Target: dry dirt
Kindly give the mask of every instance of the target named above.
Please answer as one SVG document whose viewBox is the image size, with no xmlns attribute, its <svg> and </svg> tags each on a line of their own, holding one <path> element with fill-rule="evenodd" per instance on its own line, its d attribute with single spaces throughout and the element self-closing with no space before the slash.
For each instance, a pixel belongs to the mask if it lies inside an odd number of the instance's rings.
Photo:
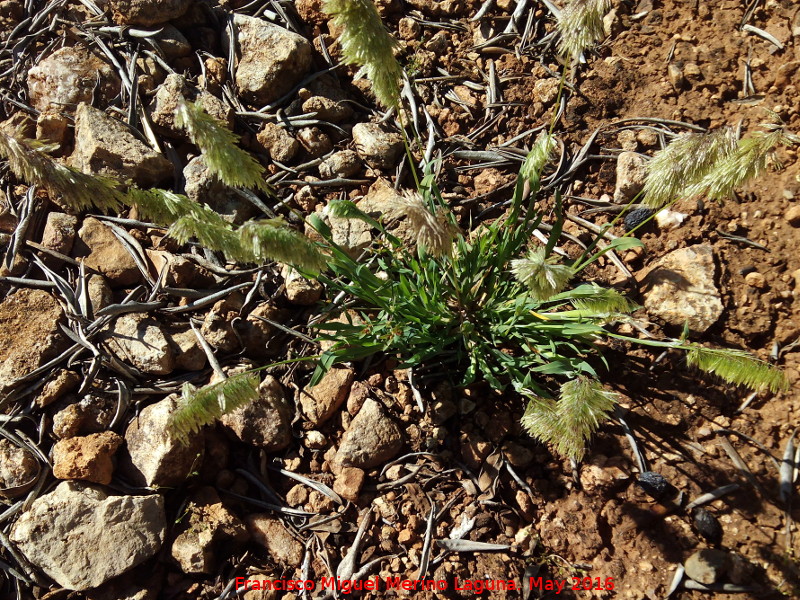
<svg viewBox="0 0 800 600">
<path fill-rule="evenodd" d="M 369 574 L 415 579 L 425 540 L 426 520 L 435 504 L 434 538 L 446 538 L 465 519 L 475 519 L 469 540 L 515 545 L 512 553 L 452 553 L 429 567 L 429 576 L 450 581 L 450 591 L 405 593 L 414 598 L 536 598 L 538 593 L 453 591 L 455 579 L 520 579 L 526 574 L 561 580 L 577 576 L 614 582 L 614 590 L 546 592 L 540 597 L 664 598 L 676 568 L 694 551 L 707 546 L 682 506 L 653 500 L 635 484 L 638 468 L 621 426 L 610 422 L 596 437 L 576 482 L 570 465 L 520 432 L 521 402 L 479 385 L 463 390 L 435 385 L 425 391 L 426 415 L 420 416 L 406 378 L 387 361 L 374 365 L 360 377 L 370 394 L 382 400 L 406 432 L 408 457 L 402 463 L 420 470 L 404 484 L 395 481 L 410 471 L 370 469 L 364 490 L 334 528 L 317 527 L 313 539 L 324 549 L 309 566 L 311 580 L 330 575 L 322 558 L 328 553 L 334 566 L 354 541 L 360 511 L 374 503 L 381 509 L 363 544 L 358 564 L 385 557 Z M 778 155 L 784 169 L 770 171 L 725 204 L 685 202 L 674 208 L 690 215 L 682 226 L 666 233 L 651 226 L 642 236 L 647 252 L 624 257 L 636 273 L 672 250 L 702 242 L 713 245 L 725 312 L 700 341 L 747 349 L 764 359 L 776 354 L 793 387 L 787 394 L 759 395 L 740 411 L 748 392 L 698 377 L 676 356 L 609 347 L 610 385 L 625 396 L 626 421 L 643 447 L 649 464 L 690 500 L 725 484 L 738 483 L 741 488 L 705 506 L 720 521 L 724 533 L 719 547 L 747 558 L 748 565 L 737 570 L 738 583 L 752 588 L 731 598 L 800 598 L 800 538 L 792 522 L 800 518 L 800 507 L 788 512 L 778 498 L 778 473 L 767 452 L 779 461 L 792 430 L 800 424 L 800 349 L 791 345 L 800 336 L 800 230 L 785 220 L 786 209 L 800 201 L 800 166 L 796 150 L 784 149 Z M 764 108 L 780 114 L 790 131 L 800 133 L 800 6 L 791 0 L 740 2 L 733 0 L 616 2 L 610 37 L 569 78 L 573 89 L 555 131 L 574 155 L 599 127 L 589 162 L 577 174 L 572 194 L 595 199 L 614 193 L 616 156 L 625 130 L 648 132 L 643 118 L 681 121 L 710 128 L 728 125 L 751 131 L 765 118 Z M 550 121 L 560 69 L 551 48 L 521 43 L 518 36 L 480 48 L 479 43 L 504 29 L 515 4 L 497 0 L 479 24 L 469 20 L 480 7 L 476 2 L 417 0 L 409 4 L 386 0 L 380 7 L 393 32 L 408 15 L 420 24 L 412 35 L 400 27 L 403 65 L 418 79 L 419 94 L 442 131 L 436 147 L 445 157 L 439 181 L 461 216 L 475 216 L 509 196 L 515 167 L 474 168 L 453 153 L 491 148 Z M 249 573 L 260 578 L 296 577 L 301 572 L 280 566 L 262 547 L 234 550 L 215 573 L 205 577 L 182 574 L 165 556 L 134 571 L 134 578 L 151 580 L 159 598 L 218 598 L 232 578 Z M 273 456 L 282 467 L 334 486 L 324 449 L 312 452 L 299 443 L 303 425 L 294 423 L 294 444 Z M 297 2 L 310 38 L 338 53 L 315 1 Z M 449 399 L 476 403 L 474 411 L 437 422 L 433 404 Z M 502 99 L 489 108 L 484 93 L 463 85 L 464 81 L 486 84 L 488 72 L 496 73 Z M 251 449 L 231 443 L 229 469 L 268 459 Z M 723 435 L 735 447 L 754 475 L 754 484 L 739 471 L 719 443 Z M 344 411 L 321 429 L 334 446 L 351 417 Z M 747 22 L 775 36 L 783 49 L 740 27 L 748 4 L 757 6 Z M 541 33 L 553 28 L 546 5 L 533 1 L 529 9 Z M 270 483 L 281 497 L 287 497 L 297 482 L 273 473 Z M 169 495 L 170 514 L 177 514 L 188 492 L 180 488 Z M 687 600 L 709 597 L 710 593 L 679 588 L 671 597 Z M 192 485 L 219 482 L 211 464 Z M 243 518 L 253 507 L 232 499 L 226 506 Z M 651 154 L 657 141 L 642 134 L 637 150 Z M 744 277 L 755 271 L 765 278 L 761 289 L 747 285 Z M 595 275 L 617 282 L 619 274 L 609 265 Z M 742 89 L 747 64 L 752 72 L 752 94 Z M 244 494 L 248 483 L 240 478 L 229 486 Z M 355 198 L 368 190 L 366 185 L 344 190 Z M 362 593 L 363 598 L 395 597 L 383 591 Z M 567 209 L 577 215 L 587 207 L 574 200 Z M 363 104 L 371 101 L 354 87 L 349 89 Z M 331 514 L 334 508 L 318 503 L 313 510 Z M 60 598 L 85 597 L 52 589 Z M 12 103 L 5 102 L 6 119 L 15 111 Z M 499 468 L 503 454 L 514 469 Z M 601 213 L 589 217 L 600 224 L 608 219 Z M 295 597 L 252 594 L 247 598 Z M 49 590 L 36 588 L 37 599 Z"/>
</svg>

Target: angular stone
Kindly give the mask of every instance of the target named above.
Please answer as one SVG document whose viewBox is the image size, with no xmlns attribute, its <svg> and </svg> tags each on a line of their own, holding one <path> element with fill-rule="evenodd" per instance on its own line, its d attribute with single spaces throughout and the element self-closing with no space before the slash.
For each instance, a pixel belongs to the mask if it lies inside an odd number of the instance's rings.
<svg viewBox="0 0 800 600">
<path fill-rule="evenodd" d="M 178 407 L 177 396 L 172 395 L 142 409 L 138 416 L 132 420 L 125 433 L 125 439 L 127 446 L 127 455 L 123 461 L 124 471 L 135 485 L 151 487 L 176 487 L 183 483 L 192 470 L 201 464 L 204 447 L 204 437 L 202 432 L 190 435 L 187 445 L 171 437 L 168 429 L 170 418 Z"/>
<path fill-rule="evenodd" d="M 250 538 L 244 524 L 233 514 L 224 507 L 213 488 L 206 487 L 195 493 L 188 507 L 188 528 L 177 536 L 171 548 L 171 555 L 185 573 L 211 573 L 216 569 L 219 557 L 228 557 Z"/>
<path fill-rule="evenodd" d="M 675 326 L 683 326 L 686 321 L 692 331 L 703 333 L 720 318 L 723 310 L 720 294 L 714 281 L 715 273 L 715 264 L 713 251 L 710 245 L 696 245 L 672 251 L 643 273 L 636 275 L 643 287 L 644 305 L 649 314 L 660 318 Z"/>
<path fill-rule="evenodd" d="M 353 467 L 343 467 L 335 480 L 333 487 L 334 491 L 346 499 L 352 502 L 356 502 L 359 495 L 365 479 L 365 472 L 361 469 Z"/>
<path fill-rule="evenodd" d="M 53 417 L 52 431 L 55 436 L 61 439 L 74 437 L 80 435 L 105 431 L 112 422 L 117 410 L 117 401 L 109 397 L 103 397 L 92 395 L 87 395 L 78 402 L 73 403 L 58 411 Z"/>
<path fill-rule="evenodd" d="M 341 406 L 347 398 L 355 375 L 351 369 L 343 368 L 334 368 L 327 372 L 315 386 L 307 386 L 302 390 L 300 400 L 303 411 L 313 425 L 318 426 L 328 420 Z"/>
<path fill-rule="evenodd" d="M 112 11 L 114 20 L 117 24 L 148 26 L 157 25 L 181 17 L 190 8 L 192 0 L 107 0 Z"/>
<path fill-rule="evenodd" d="M 346 121 L 353 115 L 353 111 L 349 103 L 322 96 L 312 96 L 304 101 L 302 105 L 302 110 L 304 114 L 311 113 L 316 113 L 316 118 L 320 120 L 335 123 Z"/>
<path fill-rule="evenodd" d="M 106 485 L 111 481 L 114 468 L 113 457 L 119 447 L 123 442 L 122 437 L 111 431 L 101 432 L 82 437 L 75 437 L 61 440 L 54 445 L 53 452 L 53 475 L 59 479 L 78 479 Z"/>
<path fill-rule="evenodd" d="M 27 80 L 30 104 L 42 113 L 53 112 L 73 112 L 79 103 L 97 101 L 103 104 L 107 103 L 119 93 L 120 81 L 111 65 L 97 55 L 80 46 L 69 46 L 58 49 L 29 70 Z"/>
<path fill-rule="evenodd" d="M 31 289 L 20 289 L 0 302 L 0 391 L 6 391 L 18 379 L 23 377 L 57 356 L 67 347 L 67 341 L 60 332 L 59 325 L 64 319 L 63 310 L 57 301 L 46 291 Z"/>
<path fill-rule="evenodd" d="M 216 349 L 226 352 L 235 351 L 239 346 L 239 338 L 233 328 L 232 321 L 239 316 L 239 311 L 242 306 L 242 298 L 235 296 L 229 296 L 228 298 L 218 301 L 207 314 L 201 328 L 201 332 L 205 340 Z"/>
<path fill-rule="evenodd" d="M 371 166 L 383 169 L 390 169 L 394 167 L 404 148 L 403 139 L 400 134 L 384 130 L 381 125 L 373 123 L 358 123 L 353 127 L 352 134 L 358 155 Z"/>
<path fill-rule="evenodd" d="M 162 25 L 161 31 L 150 38 L 156 43 L 163 53 L 165 60 L 169 62 L 175 59 L 187 56 L 191 54 L 192 48 L 189 42 L 186 38 L 177 28 L 170 24 Z M 160 6 L 164 2 L 159 2 Z"/>
<path fill-rule="evenodd" d="M 60 369 L 55 373 L 55 377 L 46 383 L 36 400 L 37 406 L 41 408 L 49 405 L 56 401 L 65 395 L 77 389 L 81 379 L 76 372 L 64 369 Z"/>
<path fill-rule="evenodd" d="M 48 216 L 42 236 L 42 245 L 50 249 L 61 253 L 67 255 L 71 252 L 74 242 L 76 234 L 76 229 L 78 220 L 76 216 L 58 212 L 50 212 Z"/>
<path fill-rule="evenodd" d="M 20 496 L 28 492 L 35 483 L 41 470 L 40 466 L 32 452 L 23 447 L 18 446 L 3 437 L 0 441 L 0 497 L 13 498 Z"/>
<path fill-rule="evenodd" d="M 169 74 L 158 88 L 148 108 L 148 114 L 154 125 L 159 131 L 169 135 L 184 135 L 175 124 L 175 110 L 182 99 L 188 102 L 198 102 L 205 112 L 224 124 L 227 128 L 232 130 L 234 126 L 233 112 L 232 108 L 207 91 L 198 89 L 188 84 L 183 76 L 178 74 Z"/>
<path fill-rule="evenodd" d="M 321 297 L 323 290 L 323 286 L 317 281 L 313 279 L 308 279 L 299 274 L 297 271 L 287 266 L 281 271 L 285 281 L 285 290 L 286 298 L 293 304 L 301 306 L 310 306 L 317 302 Z"/>
<path fill-rule="evenodd" d="M 142 372 L 157 375 L 165 375 L 171 373 L 175 367 L 175 358 L 174 349 L 167 338 L 158 322 L 152 319 L 146 313 L 130 313 L 118 317 L 105 337 L 109 348 L 118 358 L 134 366 Z"/>
<path fill-rule="evenodd" d="M 234 17 L 234 25 L 237 30 L 236 39 L 239 60 L 235 73 L 235 80 L 238 90 L 245 100 L 259 106 L 265 105 L 276 100 L 287 93 L 302 80 L 311 65 L 311 45 L 305 38 L 269 22 L 237 13 Z M 229 47 L 233 40 L 225 39 L 225 44 Z"/>
<path fill-rule="evenodd" d="M 715 583 L 722 575 L 726 568 L 728 557 L 728 553 L 722 550 L 710 549 L 706 548 L 698 551 L 691 555 L 685 562 L 684 566 L 686 571 L 686 575 L 695 581 L 707 585 Z"/>
<path fill-rule="evenodd" d="M 269 452 L 279 450 L 288 446 L 292 439 L 291 422 L 293 411 L 286 399 L 281 384 L 273 377 L 268 375 L 259 386 L 259 398 L 248 404 L 224 415 L 220 420 L 222 426 L 232 432 L 238 439 L 247 444 L 263 448 Z"/>
<path fill-rule="evenodd" d="M 73 255 L 77 257 L 85 256 L 84 261 L 87 267 L 100 271 L 114 286 L 121 287 L 135 284 L 140 279 L 140 272 L 133 258 L 109 227 L 94 217 L 87 217 L 78 233 L 78 238 L 73 249 Z"/>
<path fill-rule="evenodd" d="M 621 152 L 617 158 L 616 175 L 616 186 L 614 196 L 614 202 L 619 203 L 626 203 L 633 199 L 642 189 L 644 185 L 647 173 L 646 166 L 646 159 L 635 152 Z"/>
<path fill-rule="evenodd" d="M 266 548 L 273 560 L 278 563 L 290 567 L 298 567 L 302 561 L 303 553 L 303 545 L 289 533 L 281 521 L 267 514 L 252 514 L 247 516 L 246 522 L 247 528 L 254 542 Z"/>
<path fill-rule="evenodd" d="M 161 154 L 156 152 L 136 137 L 126 125 L 103 112 L 81 102 L 76 111 L 75 126 L 75 147 L 70 159 L 70 165 L 88 174 L 116 177 L 124 181 L 130 179 L 143 187 L 155 185 L 173 176 L 173 164 Z"/>
<path fill-rule="evenodd" d="M 167 335 L 176 348 L 176 353 L 175 368 L 190 371 L 199 371 L 206 367 L 207 360 L 207 356 L 200 346 L 196 335 L 192 329 Z"/>
<path fill-rule="evenodd" d="M 136 566 L 157 553 L 164 540 L 166 525 L 163 497 L 159 496 L 109 496 L 98 487 L 76 482 L 62 482 L 54 491 L 35 500 L 29 510 L 22 514 L 11 529 L 10 538 L 27 558 L 61 586 L 71 590 L 84 590 L 96 587 Z"/>
<path fill-rule="evenodd" d="M 300 149 L 300 145 L 298 141 L 287 133 L 285 129 L 273 123 L 265 123 L 262 129 L 258 133 L 256 137 L 258 142 L 268 153 L 272 160 L 282 163 L 286 163 L 294 158 Z"/>
<path fill-rule="evenodd" d="M 338 178 L 348 178 L 358 173 L 361 168 L 361 164 L 357 154 L 351 150 L 343 150 L 333 154 L 322 162 L 319 166 L 320 176 L 325 179 Z"/>
<path fill-rule="evenodd" d="M 394 421 L 386 415 L 384 410 L 380 404 L 374 400 L 367 399 L 345 433 L 333 462 L 335 467 L 346 467 L 350 466 L 365 469 L 379 465 L 392 458 L 399 452 L 404 443 L 402 432 Z"/>
<path fill-rule="evenodd" d="M 202 204 L 206 204 L 219 213 L 229 221 L 239 225 L 257 213 L 254 205 L 236 193 L 234 189 L 227 186 L 223 183 L 209 170 L 204 157 L 198 156 L 189 161 L 183 171 L 185 182 L 185 194 L 191 199 Z"/>
</svg>

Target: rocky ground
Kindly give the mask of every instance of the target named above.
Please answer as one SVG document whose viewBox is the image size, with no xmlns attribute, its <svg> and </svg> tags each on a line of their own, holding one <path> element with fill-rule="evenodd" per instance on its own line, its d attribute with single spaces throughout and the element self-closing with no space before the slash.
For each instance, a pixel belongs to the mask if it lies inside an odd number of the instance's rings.
<svg viewBox="0 0 800 600">
<path fill-rule="evenodd" d="M 646 251 L 630 251 L 619 258 L 632 277 L 611 262 L 592 274 L 625 290 L 645 307 L 637 314 L 651 331 L 676 334 L 687 319 L 702 342 L 745 348 L 782 366 L 793 387 L 788 393 L 755 395 L 697 376 L 676 356 L 608 347 L 612 372 L 605 380 L 626 398 L 617 419 L 602 429 L 583 464 L 574 469 L 520 431 L 521 401 L 480 384 L 460 389 L 444 373 L 419 381 L 390 358 L 334 368 L 318 385 L 309 388 L 310 365 L 268 368 L 259 399 L 181 445 L 166 435 L 166 424 L 182 384 L 206 385 L 213 375 L 201 337 L 228 374 L 317 351 L 304 334 L 327 290 L 278 266 L 233 265 L 194 244 L 180 245 L 136 214 L 73 214 L 56 199 L 15 179 L 0 161 L 0 228 L 4 250 L 0 308 L 0 387 L 4 396 L 0 448 L 2 597 L 115 599 L 188 598 L 297 598 L 300 592 L 237 591 L 235 578 L 312 580 L 320 598 L 322 578 L 420 577 L 447 582 L 446 591 L 385 590 L 356 592 L 362 597 L 468 598 L 479 595 L 466 580 L 568 581 L 559 597 L 706 598 L 710 588 L 750 599 L 800 596 L 800 549 L 790 497 L 779 489 L 779 468 L 800 412 L 800 301 L 800 164 L 792 148 L 779 151 L 783 169 L 767 173 L 726 204 L 685 201 L 641 235 Z M 0 9 L 0 129 L 53 144 L 52 154 L 79 170 L 181 191 L 239 223 L 253 216 L 309 214 L 342 194 L 377 211 L 391 205 L 396 189 L 411 186 L 396 120 L 377 111 L 370 84 L 339 64 L 337 39 L 318 1 L 2 0 Z M 751 132 L 770 109 L 800 133 L 800 8 L 791 0 L 642 0 L 616 3 L 605 20 L 609 37 L 571 76 L 555 132 L 564 147 L 569 191 L 565 232 L 583 239 L 641 188 L 643 163 L 672 133 L 731 125 Z M 551 2 L 380 0 L 380 12 L 401 43 L 400 59 L 412 82 L 405 93 L 421 143 L 415 153 L 441 159 L 438 177 L 445 197 L 464 222 L 497 217 L 531 142 L 550 122 L 559 84 Z M 196 101 L 242 136 L 242 144 L 265 164 L 277 197 L 238 192 L 217 182 L 173 118 L 180 97 Z M 370 243 L 372 232 L 332 219 L 338 242 L 355 249 Z M 492 591 L 481 598 L 555 597 L 555 591 Z M 644 478 L 626 433 L 634 437 L 652 473 Z"/>
</svg>

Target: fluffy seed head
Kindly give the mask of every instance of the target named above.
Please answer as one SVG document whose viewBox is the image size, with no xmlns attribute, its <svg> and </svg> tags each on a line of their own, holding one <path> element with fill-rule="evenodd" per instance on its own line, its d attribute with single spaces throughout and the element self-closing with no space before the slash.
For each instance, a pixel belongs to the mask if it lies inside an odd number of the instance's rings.
<svg viewBox="0 0 800 600">
<path fill-rule="evenodd" d="M 413 191 L 404 191 L 399 201 L 403 212 L 407 219 L 412 231 L 417 235 L 417 245 L 424 247 L 429 254 L 436 257 L 450 255 L 456 231 L 455 226 L 451 224 L 444 210 L 440 208 L 435 215 L 429 210 L 420 194 Z"/>
<path fill-rule="evenodd" d="M 557 258 L 553 256 L 545 257 L 545 247 L 540 247 L 529 252 L 526 258 L 511 260 L 511 269 L 516 278 L 528 287 L 534 298 L 540 301 L 544 301 L 563 290 L 574 274 L 573 268 L 557 263 Z"/>
<path fill-rule="evenodd" d="M 544 167 L 550 158 L 556 146 L 556 138 L 549 133 L 544 133 L 536 141 L 532 149 L 528 154 L 520 170 L 520 177 L 529 181 L 532 193 L 536 193 L 540 186 L 541 175 Z"/>
<path fill-rule="evenodd" d="M 572 61 L 577 60 L 585 50 L 605 37 L 603 18 L 610 8 L 611 0 L 569 0 L 562 10 L 558 20 L 557 27 L 561 34 L 559 49 L 562 56 Z"/>
<path fill-rule="evenodd" d="M 326 0 L 324 7 L 325 12 L 333 17 L 333 24 L 343 29 L 339 39 L 346 64 L 355 64 L 363 67 L 367 77 L 373 84 L 373 90 L 378 100 L 386 107 L 398 107 L 400 100 L 399 81 L 403 72 L 393 53 L 399 43 L 387 32 L 373 3 L 369 0 Z"/>
</svg>

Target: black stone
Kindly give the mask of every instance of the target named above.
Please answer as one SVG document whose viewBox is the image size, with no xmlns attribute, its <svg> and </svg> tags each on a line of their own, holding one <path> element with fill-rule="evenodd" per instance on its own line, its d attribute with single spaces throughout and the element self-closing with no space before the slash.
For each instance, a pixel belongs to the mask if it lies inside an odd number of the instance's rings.
<svg viewBox="0 0 800 600">
<path fill-rule="evenodd" d="M 698 533 L 711 544 L 716 546 L 722 542 L 723 530 L 721 525 L 716 517 L 708 511 L 702 508 L 697 508 L 692 511 L 694 526 Z"/>
<path fill-rule="evenodd" d="M 651 471 L 647 471 L 640 474 L 637 483 L 647 494 L 656 500 L 660 500 L 666 495 L 673 496 L 677 492 L 676 488 L 669 483 L 661 474 Z"/>
<path fill-rule="evenodd" d="M 637 208 L 626 214 L 623 220 L 626 230 L 629 231 L 638 226 L 653 215 L 654 210 L 649 208 Z"/>
</svg>

